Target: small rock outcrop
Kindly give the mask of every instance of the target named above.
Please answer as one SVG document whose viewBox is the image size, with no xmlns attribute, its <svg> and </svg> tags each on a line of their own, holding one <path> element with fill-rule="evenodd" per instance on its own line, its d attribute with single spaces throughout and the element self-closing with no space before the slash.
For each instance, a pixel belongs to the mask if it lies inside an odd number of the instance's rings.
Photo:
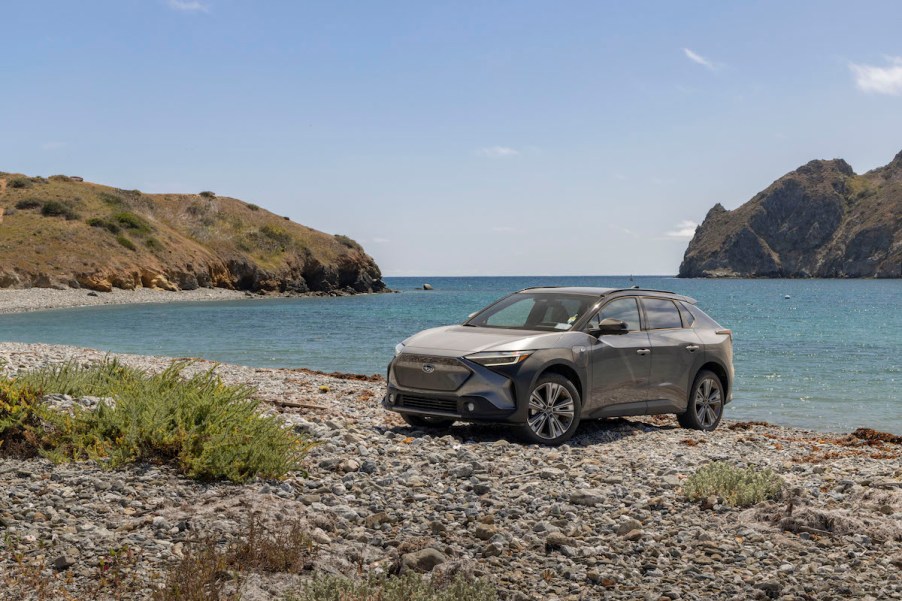
<svg viewBox="0 0 902 601">
<path fill-rule="evenodd" d="M 689 244 L 679 271 L 679 277 L 902 278 L 902 152 L 888 165 L 858 176 L 843 159 L 813 161 L 782 177 L 743 205 L 731 211 L 718 203 L 710 210 Z"/>
</svg>

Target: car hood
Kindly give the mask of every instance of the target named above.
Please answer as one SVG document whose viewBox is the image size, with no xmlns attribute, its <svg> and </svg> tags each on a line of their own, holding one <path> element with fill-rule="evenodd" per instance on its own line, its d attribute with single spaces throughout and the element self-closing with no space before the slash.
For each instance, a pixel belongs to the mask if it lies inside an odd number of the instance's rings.
<svg viewBox="0 0 902 601">
<path fill-rule="evenodd" d="M 566 333 L 562 332 L 541 332 L 494 328 L 475 327 L 455 325 L 429 329 L 417 333 L 402 342 L 410 352 L 441 352 L 441 354 L 461 354 L 492 350 L 497 351 L 532 350 L 555 347 Z"/>
</svg>

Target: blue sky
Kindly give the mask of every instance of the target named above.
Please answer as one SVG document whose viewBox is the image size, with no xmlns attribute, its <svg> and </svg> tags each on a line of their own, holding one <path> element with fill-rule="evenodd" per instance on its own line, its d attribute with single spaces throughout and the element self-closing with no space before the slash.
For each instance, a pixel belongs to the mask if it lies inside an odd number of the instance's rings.
<svg viewBox="0 0 902 601">
<path fill-rule="evenodd" d="M 247 200 L 322 231 L 347 234 L 360 241 L 388 275 L 612 274 L 675 274 L 693 227 L 717 201 L 733 209 L 781 175 L 814 158 L 846 158 L 859 173 L 886 163 L 902 148 L 902 3 L 894 2 L 390 2 L 257 2 L 230 0 L 5 1 L 0 42 L 0 170 L 38 175 L 75 174 L 96 182 L 153 192 L 213 191 Z"/>
</svg>

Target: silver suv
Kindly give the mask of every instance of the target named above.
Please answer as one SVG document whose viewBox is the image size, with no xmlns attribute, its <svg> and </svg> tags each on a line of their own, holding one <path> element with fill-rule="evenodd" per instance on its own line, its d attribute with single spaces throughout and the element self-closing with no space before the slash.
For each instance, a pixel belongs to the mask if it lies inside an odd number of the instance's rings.
<svg viewBox="0 0 902 601">
<path fill-rule="evenodd" d="M 528 441 L 557 446 L 572 437 L 582 419 L 674 413 L 683 427 L 711 431 L 719 424 L 733 384 L 732 334 L 697 307 L 694 299 L 670 292 L 653 290 L 570 287 L 528 288 L 505 297 L 469 317 L 464 324 L 427 329 L 399 343 L 387 374 L 387 392 L 381 404 L 387 409 L 398 412 L 413 427 L 447 428 L 457 421 L 506 423 L 516 425 Z"/>
</svg>

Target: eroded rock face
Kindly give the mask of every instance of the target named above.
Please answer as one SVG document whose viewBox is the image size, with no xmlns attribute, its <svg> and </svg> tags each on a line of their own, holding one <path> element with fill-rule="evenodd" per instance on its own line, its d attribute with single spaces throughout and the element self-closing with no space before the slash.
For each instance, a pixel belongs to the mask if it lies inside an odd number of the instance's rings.
<svg viewBox="0 0 902 601">
<path fill-rule="evenodd" d="M 718 203 L 711 209 L 687 248 L 679 273 L 680 277 L 825 277 L 829 278 L 902 277 L 902 152 L 890 164 L 860 176 L 843 160 L 813 161 L 788 174 L 735 210 L 729 211 Z"/>
</svg>

